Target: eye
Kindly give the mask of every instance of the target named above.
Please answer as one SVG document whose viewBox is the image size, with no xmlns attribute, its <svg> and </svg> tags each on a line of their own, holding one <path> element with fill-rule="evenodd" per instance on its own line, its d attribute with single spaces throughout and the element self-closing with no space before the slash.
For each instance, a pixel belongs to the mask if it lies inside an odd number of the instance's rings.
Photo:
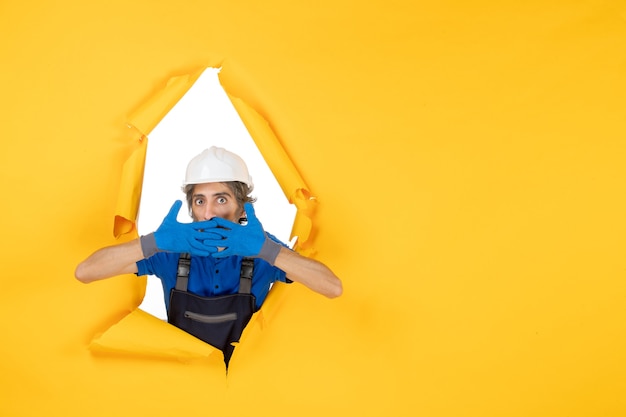
<svg viewBox="0 0 626 417">
<path fill-rule="evenodd" d="M 203 205 L 204 203 L 204 199 L 199 197 L 199 198 L 194 199 L 194 205 Z"/>
<path fill-rule="evenodd" d="M 217 200 L 218 203 L 221 204 L 225 204 L 227 203 L 227 199 L 224 197 L 218 197 Z"/>
</svg>

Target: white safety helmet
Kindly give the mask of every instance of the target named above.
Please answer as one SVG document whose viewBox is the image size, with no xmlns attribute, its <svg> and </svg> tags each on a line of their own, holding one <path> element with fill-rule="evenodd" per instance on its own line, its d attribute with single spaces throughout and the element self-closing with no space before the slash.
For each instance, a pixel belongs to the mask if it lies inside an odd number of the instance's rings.
<svg viewBox="0 0 626 417">
<path fill-rule="evenodd" d="M 219 182 L 239 181 L 251 187 L 254 186 L 246 165 L 242 158 L 235 154 L 223 148 L 212 146 L 193 158 L 189 163 L 187 167 L 185 180 L 183 185 Z"/>
</svg>

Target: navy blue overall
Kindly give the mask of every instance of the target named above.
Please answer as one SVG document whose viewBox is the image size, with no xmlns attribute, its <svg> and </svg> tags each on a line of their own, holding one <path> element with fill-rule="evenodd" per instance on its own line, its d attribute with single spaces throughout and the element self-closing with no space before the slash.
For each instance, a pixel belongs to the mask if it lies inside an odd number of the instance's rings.
<svg viewBox="0 0 626 417">
<path fill-rule="evenodd" d="M 203 297 L 187 292 L 188 279 L 190 267 L 190 254 L 181 254 L 179 259 L 176 286 L 171 290 L 168 317 L 168 322 L 219 349 L 223 352 L 227 369 L 234 349 L 233 342 L 238 342 L 245 327 L 255 311 L 255 297 L 251 292 L 254 263 L 252 258 L 243 258 L 241 267 L 239 293 L 235 294 L 211 297 Z"/>
</svg>

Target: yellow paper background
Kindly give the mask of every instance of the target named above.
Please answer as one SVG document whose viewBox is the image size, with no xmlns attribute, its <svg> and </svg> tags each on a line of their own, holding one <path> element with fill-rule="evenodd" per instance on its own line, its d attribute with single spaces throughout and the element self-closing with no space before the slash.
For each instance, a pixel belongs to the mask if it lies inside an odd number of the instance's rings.
<svg viewBox="0 0 626 417">
<path fill-rule="evenodd" d="M 498 2 L 288 2 L 142 1 L 3 2 L 0 6 L 1 110 L 2 266 L 0 414 L 4 416 L 77 415 L 254 415 L 619 416 L 626 414 L 625 388 L 626 200 L 625 187 L 626 7 L 622 1 L 530 2 L 515 5 Z M 208 66 L 221 67 L 220 80 L 230 97 L 244 102 L 265 121 L 315 201 L 307 251 L 330 266 L 344 281 L 345 295 L 329 301 L 297 285 L 282 286 L 237 349 L 227 378 L 215 354 L 188 360 L 92 351 L 90 345 L 136 317 L 146 281 L 126 275 L 86 286 L 73 279 L 74 266 L 96 248 L 133 238 L 132 218 L 117 239 L 113 230 L 118 209 L 133 214 L 132 201 L 119 209 L 124 164 L 145 142 L 152 116 L 142 126 L 128 127 L 129 121 L 173 79 L 192 76 Z M 133 336 L 155 337 L 152 322 Z M 169 332 L 158 343 L 171 343 Z"/>
</svg>

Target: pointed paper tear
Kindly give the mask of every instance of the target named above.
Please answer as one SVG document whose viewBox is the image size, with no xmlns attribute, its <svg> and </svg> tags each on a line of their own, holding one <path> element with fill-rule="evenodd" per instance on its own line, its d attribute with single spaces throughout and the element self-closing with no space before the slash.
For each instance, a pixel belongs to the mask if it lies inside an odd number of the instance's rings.
<svg viewBox="0 0 626 417">
<path fill-rule="evenodd" d="M 158 358 L 186 360 L 191 359 L 205 358 L 214 353 L 217 349 L 179 329 L 137 308 L 116 324 L 112 326 L 99 337 L 93 340 L 89 347 L 91 351 L 98 353 L 136 355 Z"/>
<path fill-rule="evenodd" d="M 123 167 L 114 222 L 114 237 L 118 237 L 136 230 L 136 225 L 142 188 L 147 146 L 147 137 L 154 128 L 195 83 L 204 70 L 171 78 L 163 89 L 158 92 L 129 115 L 127 123 L 129 128 L 134 129 L 139 135 L 139 146 L 126 161 Z"/>
<path fill-rule="evenodd" d="M 139 142 L 138 148 L 133 151 L 131 155 L 125 162 L 122 169 L 122 173 L 115 214 L 114 225 L 114 235 L 116 238 L 129 233 L 136 229 L 136 224 L 141 196 L 147 146 L 147 138 Z"/>
<path fill-rule="evenodd" d="M 308 248 L 307 244 L 312 228 L 312 216 L 315 210 L 316 202 L 300 174 L 282 146 L 268 122 L 255 110 L 244 101 L 232 95 L 225 89 L 232 103 L 269 167 L 276 178 L 289 202 L 295 205 L 297 210 L 291 237 L 298 236 L 297 248 Z"/>
<path fill-rule="evenodd" d="M 187 92 L 197 80 L 206 68 L 200 70 L 192 73 L 170 78 L 165 87 L 159 91 L 128 116 L 128 125 L 133 127 L 139 131 L 145 136 L 148 136 L 154 128 Z"/>
</svg>

